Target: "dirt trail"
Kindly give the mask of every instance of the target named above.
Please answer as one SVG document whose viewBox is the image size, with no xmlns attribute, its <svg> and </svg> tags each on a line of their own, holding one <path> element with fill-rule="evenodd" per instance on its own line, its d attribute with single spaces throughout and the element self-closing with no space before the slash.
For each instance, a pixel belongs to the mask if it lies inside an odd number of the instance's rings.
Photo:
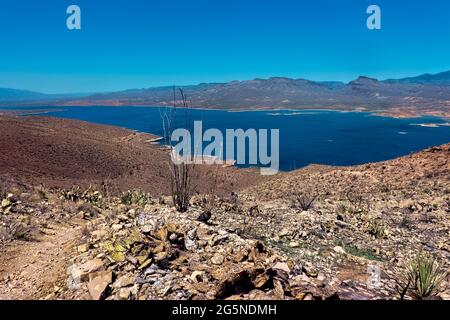
<svg viewBox="0 0 450 320">
<path fill-rule="evenodd" d="M 35 299 L 40 299 L 51 298 L 53 293 L 63 286 L 65 281 L 67 264 L 70 258 L 70 254 L 74 252 L 72 249 L 80 235 L 82 222 L 74 221 L 69 224 L 61 225 L 61 224 L 49 226 L 44 235 L 36 241 L 30 242 L 16 242 L 0 247 L 0 256 L 2 257 L 0 261 L 0 300 Z"/>
</svg>

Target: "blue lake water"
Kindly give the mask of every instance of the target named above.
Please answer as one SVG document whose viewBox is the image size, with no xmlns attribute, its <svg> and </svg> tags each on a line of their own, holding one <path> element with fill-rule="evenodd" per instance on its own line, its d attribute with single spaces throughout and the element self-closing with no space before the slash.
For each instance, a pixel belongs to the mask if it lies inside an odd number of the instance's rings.
<svg viewBox="0 0 450 320">
<path fill-rule="evenodd" d="M 443 124 L 447 121 L 438 118 L 426 117 L 411 119 L 398 119 L 375 116 L 368 113 L 306 110 L 298 111 L 256 111 L 234 112 L 211 110 L 191 110 L 189 119 L 202 121 L 204 130 L 211 128 L 217 128 L 224 132 L 225 129 L 280 129 L 280 170 L 292 170 L 312 163 L 334 165 L 353 165 L 390 159 L 429 147 L 450 142 L 450 126 L 424 127 L 416 124 L 432 123 Z M 144 107 L 59 107 L 44 115 L 83 120 L 101 124 L 113 125 L 158 135 L 163 135 L 160 108 Z M 176 123 L 178 127 L 183 126 L 185 117 L 184 111 L 178 109 Z M 34 109 L 53 109 L 46 107 L 40 107 Z M 2 109 L 19 109 L 4 107 Z"/>
</svg>

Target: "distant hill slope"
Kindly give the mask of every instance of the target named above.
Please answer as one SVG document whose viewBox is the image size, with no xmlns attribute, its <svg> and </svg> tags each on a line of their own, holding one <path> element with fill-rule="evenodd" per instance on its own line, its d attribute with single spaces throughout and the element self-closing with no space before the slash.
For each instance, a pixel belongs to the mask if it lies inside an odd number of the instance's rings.
<svg viewBox="0 0 450 320">
<path fill-rule="evenodd" d="M 41 93 L 25 90 L 21 90 L 5 88 L 0 88 L 0 101 L 22 101 L 35 100 L 39 100 L 45 97 L 46 95 Z"/>
<path fill-rule="evenodd" d="M 0 115 L 0 136 L 3 140 L 0 144 L 0 191 L 3 182 L 11 180 L 33 185 L 42 184 L 50 188 L 71 188 L 74 184 L 84 188 L 91 186 L 100 186 L 107 181 L 113 194 L 137 188 L 156 195 L 170 193 L 170 180 L 167 162 L 169 156 L 166 150 L 150 143 L 155 136 L 149 134 L 137 133 L 126 129 L 89 123 L 83 121 L 42 117 L 16 117 Z M 233 167 L 219 169 L 220 176 L 227 177 L 217 182 L 217 193 L 229 194 L 230 190 L 236 190 L 253 184 L 264 179 L 254 170 L 239 170 Z M 217 170 L 209 166 L 198 166 L 198 177 L 209 182 L 196 183 L 199 191 L 205 192 L 210 190 Z"/>
<path fill-rule="evenodd" d="M 305 193 L 318 193 L 329 196 L 333 194 L 339 194 L 345 197 L 345 191 L 353 188 L 353 192 L 365 193 L 372 198 L 380 192 L 380 185 L 387 185 L 394 190 L 400 190 L 408 188 L 414 189 L 418 185 L 422 186 L 417 191 L 425 192 L 424 182 L 431 184 L 440 182 L 445 186 L 442 190 L 450 186 L 450 142 L 440 146 L 436 146 L 404 156 L 390 160 L 354 166 L 345 166 L 339 167 L 313 164 L 297 170 L 280 174 L 277 178 L 250 188 L 249 192 L 260 200 L 286 199 L 286 195 L 291 194 L 295 191 L 301 191 Z M 444 197 L 445 202 L 448 197 Z"/>
</svg>

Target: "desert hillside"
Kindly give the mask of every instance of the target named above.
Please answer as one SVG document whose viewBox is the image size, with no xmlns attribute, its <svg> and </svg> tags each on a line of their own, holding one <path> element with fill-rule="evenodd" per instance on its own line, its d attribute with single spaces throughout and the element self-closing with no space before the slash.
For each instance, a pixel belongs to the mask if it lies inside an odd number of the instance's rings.
<svg viewBox="0 0 450 320">
<path fill-rule="evenodd" d="M 33 117 L 27 118 L 1 117 L 0 130 L 3 138 L 0 155 L 1 200 L 0 227 L 0 299 L 348 299 L 377 299 L 450 298 L 448 273 L 450 257 L 450 145 L 437 146 L 399 159 L 351 167 L 310 166 L 293 172 L 280 174 L 265 182 L 251 171 L 228 168 L 217 170 L 199 167 L 196 176 L 202 187 L 191 199 L 189 209 L 181 214 L 173 207 L 167 186 L 168 178 L 161 164 L 165 151 L 147 142 L 153 137 L 115 128 L 92 125 L 84 122 Z M 417 261 L 431 267 L 427 280 L 429 290 L 421 290 L 408 281 L 408 275 L 415 274 Z M 223 192 L 211 193 L 212 176 L 221 182 Z M 104 186 L 106 178 L 116 189 L 112 193 Z M 379 280 L 372 278 L 379 270 Z"/>
<path fill-rule="evenodd" d="M 160 146 L 152 142 L 156 137 L 151 135 L 111 126 L 98 125 L 86 122 L 45 117 L 18 117 L 0 115 L 0 135 L 2 139 L 0 146 L 0 180 L 11 185 L 21 183 L 53 189 L 71 188 L 76 185 L 86 189 L 91 185 L 106 192 L 116 195 L 131 189 L 139 189 L 154 195 L 165 195 L 170 192 L 168 158 L 168 152 Z M 217 182 L 217 189 L 219 193 L 227 194 L 258 182 L 263 178 L 254 170 L 237 170 L 233 168 L 220 168 L 222 180 Z M 208 166 L 198 166 L 194 179 L 194 184 L 198 192 L 204 192 L 212 187 L 216 171 Z"/>
</svg>

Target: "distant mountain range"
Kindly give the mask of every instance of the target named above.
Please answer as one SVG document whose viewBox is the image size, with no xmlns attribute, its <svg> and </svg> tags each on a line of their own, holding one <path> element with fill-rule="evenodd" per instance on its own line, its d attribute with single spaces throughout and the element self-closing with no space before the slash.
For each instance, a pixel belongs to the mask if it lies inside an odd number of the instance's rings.
<svg viewBox="0 0 450 320">
<path fill-rule="evenodd" d="M 443 72 L 436 74 L 428 74 L 430 73 L 425 74 L 415 77 L 406 78 L 395 80 L 396 79 L 391 80 L 387 80 L 384 82 L 391 83 L 405 83 L 409 84 L 440 85 L 450 85 L 450 71 L 446 71 L 448 72 Z"/>
<path fill-rule="evenodd" d="M 0 103 L 4 103 L 13 104 L 23 102 L 30 102 L 51 101 L 63 99 L 70 99 L 77 98 L 85 96 L 88 96 L 88 94 L 48 94 L 26 90 L 15 89 L 5 88 L 0 88 Z"/>
<path fill-rule="evenodd" d="M 226 83 L 204 83 L 197 85 L 181 87 L 192 102 L 194 107 L 210 108 L 235 109 L 325 108 L 343 110 L 349 110 L 360 109 L 381 112 L 408 113 L 439 115 L 447 116 L 450 112 L 450 71 L 434 74 L 425 74 L 414 77 L 399 79 L 379 80 L 362 76 L 355 80 L 348 83 L 329 81 L 315 81 L 277 77 L 266 79 L 257 79 L 246 81 L 233 81 Z M 0 104 L 7 105 L 55 105 L 62 106 L 75 105 L 86 106 L 91 105 L 114 106 L 128 105 L 147 106 L 167 106 L 173 103 L 173 87 L 157 87 L 144 89 L 132 89 L 123 91 L 82 95 L 49 95 L 29 91 L 9 89 L 0 89 Z"/>
<path fill-rule="evenodd" d="M 11 89 L 5 88 L 0 88 L 0 101 L 20 101 L 37 100 L 41 99 L 47 95 L 41 93 L 24 90 Z"/>
</svg>

